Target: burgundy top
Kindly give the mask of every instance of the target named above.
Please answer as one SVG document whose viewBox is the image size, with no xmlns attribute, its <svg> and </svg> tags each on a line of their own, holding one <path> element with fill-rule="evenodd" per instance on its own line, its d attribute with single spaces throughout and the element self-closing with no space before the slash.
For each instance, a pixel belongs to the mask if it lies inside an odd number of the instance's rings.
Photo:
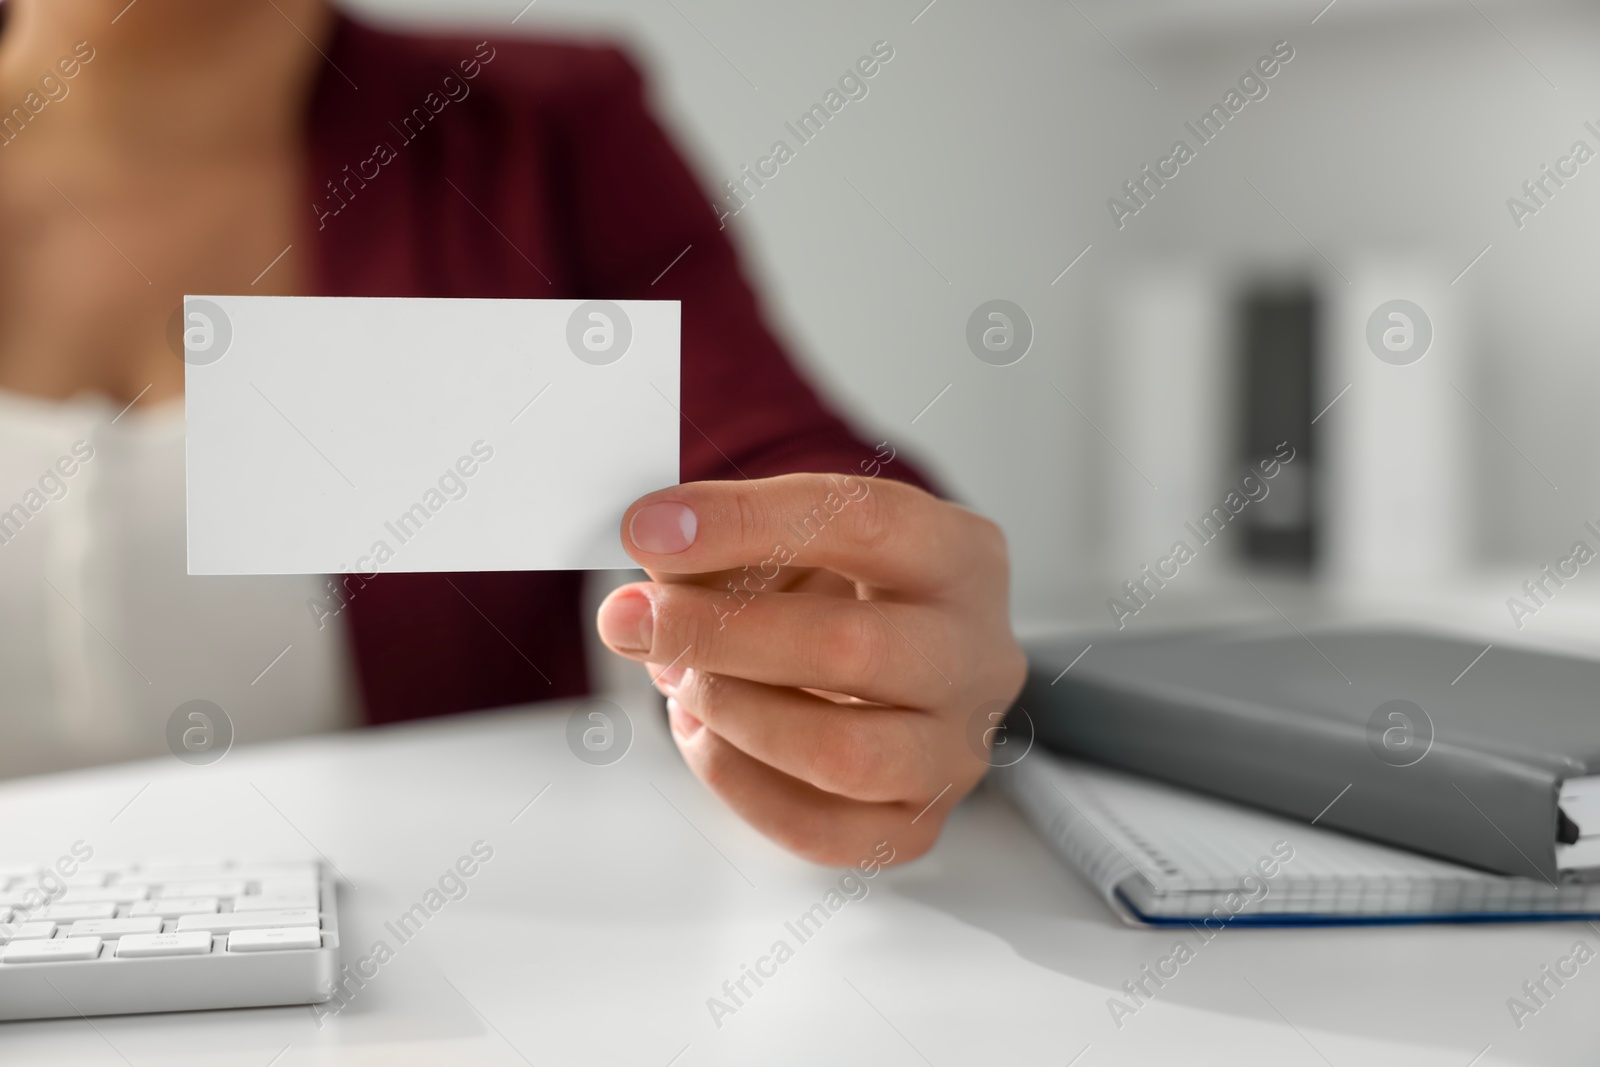
<svg viewBox="0 0 1600 1067">
<path fill-rule="evenodd" d="M 308 113 L 312 265 L 306 284 L 315 295 L 510 298 L 676 299 L 682 301 L 681 476 L 686 481 L 857 470 L 874 452 L 826 408 L 788 360 L 767 326 L 709 201 L 645 106 L 640 74 L 613 48 L 534 40 L 416 37 L 383 32 L 341 16 Z M 347 622 L 368 722 L 380 723 L 584 693 L 588 685 L 578 572 L 380 575 L 362 585 L 348 578 Z M 884 475 L 924 484 L 903 460 L 894 461 Z"/>
</svg>

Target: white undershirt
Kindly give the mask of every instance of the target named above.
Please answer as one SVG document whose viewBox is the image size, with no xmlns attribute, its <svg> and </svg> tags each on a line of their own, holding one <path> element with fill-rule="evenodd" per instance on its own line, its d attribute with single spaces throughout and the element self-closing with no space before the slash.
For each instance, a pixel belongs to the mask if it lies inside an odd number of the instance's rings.
<svg viewBox="0 0 1600 1067">
<path fill-rule="evenodd" d="M 236 744 L 352 725 L 358 708 L 341 619 L 327 618 L 321 631 L 306 601 L 325 587 L 316 576 L 192 577 L 186 574 L 184 424 L 182 400 L 122 412 L 103 398 L 45 401 L 0 391 L 0 777 L 168 753 L 167 723 L 178 706 L 197 698 L 215 703 L 232 719 Z"/>
</svg>

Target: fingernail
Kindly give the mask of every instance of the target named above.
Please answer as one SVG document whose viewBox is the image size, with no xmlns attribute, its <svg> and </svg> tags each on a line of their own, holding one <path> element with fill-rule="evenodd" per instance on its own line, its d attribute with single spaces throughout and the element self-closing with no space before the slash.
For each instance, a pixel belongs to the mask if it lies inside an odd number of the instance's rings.
<svg viewBox="0 0 1600 1067">
<path fill-rule="evenodd" d="M 703 723 L 688 711 L 674 698 L 667 698 L 667 708 L 673 732 L 685 740 L 689 740 L 696 736 L 703 727 Z"/>
<path fill-rule="evenodd" d="M 604 640 L 615 649 L 626 652 L 646 652 L 651 648 L 653 637 L 653 606 L 646 596 L 636 591 L 631 591 L 613 597 L 606 601 L 599 614 L 598 627 Z"/>
<path fill-rule="evenodd" d="M 656 685 L 662 689 L 670 690 L 678 688 L 687 669 L 680 665 L 672 665 L 661 671 L 656 675 Z"/>
<path fill-rule="evenodd" d="M 654 554 L 674 554 L 684 551 L 693 544 L 697 530 L 697 519 L 694 511 L 684 504 L 673 502 L 662 502 L 649 505 L 636 512 L 630 521 L 629 536 L 633 544 L 642 551 Z"/>
</svg>

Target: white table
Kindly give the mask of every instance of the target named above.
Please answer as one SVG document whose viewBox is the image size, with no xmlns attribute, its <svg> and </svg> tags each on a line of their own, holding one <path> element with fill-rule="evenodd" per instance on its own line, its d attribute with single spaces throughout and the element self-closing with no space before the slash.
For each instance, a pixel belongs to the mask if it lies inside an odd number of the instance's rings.
<svg viewBox="0 0 1600 1067">
<path fill-rule="evenodd" d="M 1592 962 L 1518 1031 L 1505 1001 L 1581 938 L 1600 949 L 1600 933 L 1583 925 L 1225 931 L 1119 1031 L 1106 1003 L 1120 985 L 1170 949 L 1172 934 L 1126 928 L 1043 848 L 1004 800 L 984 792 L 958 810 L 940 846 L 921 862 L 881 874 L 802 945 L 784 925 L 822 899 L 839 874 L 793 860 L 726 812 L 683 768 L 652 700 L 629 695 L 636 734 L 631 751 L 613 766 L 585 765 L 566 746 L 567 704 L 237 750 L 208 768 L 166 760 L 11 782 L 0 787 L 6 852 L 49 861 L 81 838 L 103 859 L 251 851 L 267 857 L 325 854 L 348 879 L 339 901 L 346 963 L 366 954 L 385 929 L 481 838 L 495 850 L 461 899 L 443 906 L 338 1015 L 318 1021 L 307 1007 L 0 1024 L 0 1064 L 76 1065 L 543 1064 L 935 1064 L 1398 1064 L 1449 1067 L 1496 1064 L 1593 1064 L 1600 1053 L 1600 961 Z M 706 1004 L 781 937 L 795 953 L 718 1029 Z"/>
</svg>

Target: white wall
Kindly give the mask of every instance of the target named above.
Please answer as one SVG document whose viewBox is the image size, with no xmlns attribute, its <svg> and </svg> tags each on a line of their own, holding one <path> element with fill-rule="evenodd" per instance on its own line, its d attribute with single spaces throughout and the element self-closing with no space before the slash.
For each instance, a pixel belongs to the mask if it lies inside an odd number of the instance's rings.
<svg viewBox="0 0 1600 1067">
<path fill-rule="evenodd" d="M 1381 256 L 1404 262 L 1428 257 L 1440 264 L 1436 285 L 1453 291 L 1468 330 L 1447 378 L 1480 405 L 1494 427 L 1452 393 L 1470 443 L 1459 461 L 1472 485 L 1469 544 L 1480 562 L 1546 561 L 1577 535 L 1577 525 L 1595 514 L 1596 446 L 1587 430 L 1600 371 L 1591 355 L 1600 207 L 1600 160 L 1590 164 L 1519 232 L 1504 202 L 1580 137 L 1600 151 L 1600 137 L 1582 128 L 1586 118 L 1600 123 L 1600 18 L 1591 6 L 1559 3 L 1477 4 L 1402 3 L 1379 6 L 1338 3 L 1313 26 L 1308 13 L 1250 13 L 1215 19 L 1191 13 L 1178 23 L 1103 21 L 1137 63 L 1161 78 L 1141 110 L 1155 108 L 1163 117 L 1135 120 L 1107 153 L 1130 152 L 1127 161 L 1107 159 L 1106 183 L 1162 145 L 1162 134 L 1224 91 L 1232 75 L 1276 39 L 1290 39 L 1298 56 L 1273 82 L 1268 99 L 1248 105 L 1222 143 L 1123 231 L 1131 258 L 1200 250 L 1219 260 L 1303 261 L 1328 279 L 1329 267 L 1244 179 L 1253 180 L 1326 256 L 1349 273 Z M 1452 288 L 1449 282 L 1488 244 L 1492 249 Z"/>
<path fill-rule="evenodd" d="M 1600 119 L 1600 15 L 1576 5 L 1478 2 L 1516 47 L 1469 4 L 1339 2 L 1311 25 L 1320 4 L 1078 4 L 953 0 L 787 5 L 709 0 L 540 0 L 511 28 L 524 0 L 362 0 L 359 10 L 413 20 L 481 25 L 487 30 L 597 34 L 624 38 L 649 67 L 662 112 L 712 186 L 758 156 L 877 39 L 891 41 L 897 57 L 732 225 L 783 332 L 836 399 L 871 428 L 920 452 L 960 496 L 1004 523 L 1014 543 L 1016 612 L 1025 620 L 1055 614 L 1065 598 L 1105 599 L 1113 555 L 1103 501 L 1125 461 L 1056 391 L 1061 389 L 1098 422 L 1114 377 L 1105 363 L 1108 305 L 1132 275 L 1174 258 L 1215 264 L 1218 271 L 1307 267 L 1329 276 L 1328 266 L 1245 179 L 1250 178 L 1336 265 L 1401 251 L 1464 267 L 1487 243 L 1495 246 L 1455 288 L 1477 318 L 1458 384 L 1562 489 L 1556 492 L 1474 412 L 1463 463 L 1479 500 L 1468 541 L 1479 558 L 1548 560 L 1582 518 L 1598 477 L 1587 422 L 1600 370 L 1589 359 L 1600 163 L 1590 165 L 1520 233 L 1511 226 L 1503 201 L 1581 135 L 1584 118 Z M 1222 136 L 1120 232 L 1104 203 L 1278 39 L 1289 39 L 1297 55 Z M 984 366 L 966 350 L 963 327 L 975 305 L 996 296 L 1022 304 L 1038 332 L 1029 357 L 1009 369 Z M 1155 421 L 1119 447 L 1146 457 L 1176 446 Z M 1094 248 L 1056 285 L 1051 281 L 1090 242 Z M 910 422 L 947 383 L 953 386 L 914 426 Z M 1181 511 L 1182 486 L 1163 505 Z"/>
<path fill-rule="evenodd" d="M 629 41 L 653 75 L 659 106 L 712 186 L 765 153 L 787 120 L 809 108 L 877 39 L 889 40 L 897 55 L 872 81 L 867 98 L 850 104 L 731 225 L 766 292 L 773 318 L 831 395 L 871 429 L 909 446 L 962 498 L 1004 523 L 1014 543 L 1019 613 L 1044 614 L 1093 556 L 1085 458 L 1102 459 L 1102 442 L 1047 383 L 1053 382 L 1086 405 L 1093 374 L 1077 353 L 1094 251 L 1055 287 L 1050 282 L 1086 244 L 1097 221 L 1082 195 L 1064 195 L 1079 164 L 1066 130 L 1109 119 L 1061 73 L 1064 60 L 1093 63 L 1096 43 L 1079 39 L 1069 22 L 1038 4 L 1018 6 L 1013 17 L 942 0 L 912 25 L 920 6 L 831 2 L 781 6 L 683 0 L 666 3 L 541 0 L 511 29 L 522 0 L 455 0 L 448 21 L 501 29 L 613 35 Z M 1030 355 L 1011 368 L 980 364 L 964 344 L 965 322 L 978 303 L 996 296 L 1026 308 L 1038 334 Z M 357 10 L 440 21 L 445 5 L 422 0 L 367 0 Z M 953 388 L 912 426 L 919 412 L 949 383 Z M 717 49 L 760 86 L 754 90 Z"/>
</svg>

